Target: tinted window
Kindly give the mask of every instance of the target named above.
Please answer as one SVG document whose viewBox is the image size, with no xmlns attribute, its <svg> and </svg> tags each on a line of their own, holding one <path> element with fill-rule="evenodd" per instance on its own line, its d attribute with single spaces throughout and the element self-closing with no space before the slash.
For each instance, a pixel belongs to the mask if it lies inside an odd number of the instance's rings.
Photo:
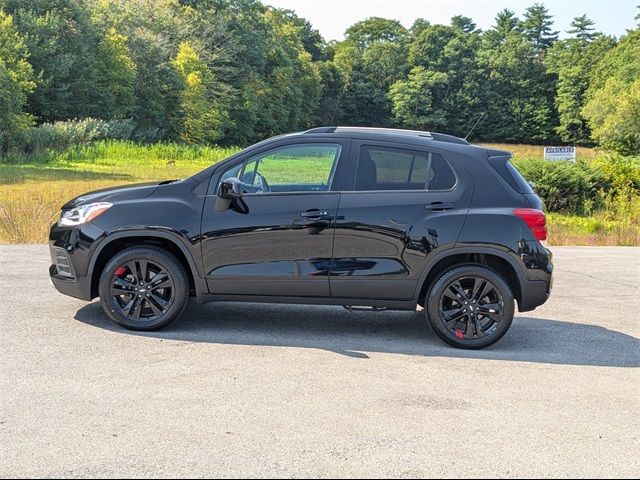
<svg viewBox="0 0 640 480">
<path fill-rule="evenodd" d="M 448 163 L 441 155 L 433 153 L 383 147 L 363 146 L 360 152 L 356 185 L 356 190 L 364 191 L 371 190 L 448 190 L 456 184 L 456 177 Z"/>
<path fill-rule="evenodd" d="M 502 156 L 489 157 L 489 162 L 514 190 L 520 193 L 534 193 L 531 187 L 516 168 L 509 160 L 512 157 L 509 155 Z"/>
<path fill-rule="evenodd" d="M 232 167 L 222 175 L 221 180 L 233 177 L 239 178 L 244 184 L 245 193 L 289 192 L 306 191 L 325 191 L 329 190 L 340 153 L 340 144 L 297 144 L 270 150 L 246 160 L 243 164 Z"/>
</svg>

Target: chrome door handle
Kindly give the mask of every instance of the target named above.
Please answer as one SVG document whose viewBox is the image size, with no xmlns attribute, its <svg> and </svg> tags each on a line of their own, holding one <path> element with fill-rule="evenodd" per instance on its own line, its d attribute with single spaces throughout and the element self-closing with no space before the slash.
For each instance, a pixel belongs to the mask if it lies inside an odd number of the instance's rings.
<svg viewBox="0 0 640 480">
<path fill-rule="evenodd" d="M 319 218 L 328 216 L 328 212 L 324 211 L 314 210 L 310 210 L 312 211 L 308 211 L 300 213 L 300 216 L 306 218 Z"/>
<path fill-rule="evenodd" d="M 450 203 L 442 202 L 433 202 L 425 206 L 426 209 L 434 211 L 443 211 L 451 209 L 455 208 L 454 207 L 454 205 Z"/>
</svg>

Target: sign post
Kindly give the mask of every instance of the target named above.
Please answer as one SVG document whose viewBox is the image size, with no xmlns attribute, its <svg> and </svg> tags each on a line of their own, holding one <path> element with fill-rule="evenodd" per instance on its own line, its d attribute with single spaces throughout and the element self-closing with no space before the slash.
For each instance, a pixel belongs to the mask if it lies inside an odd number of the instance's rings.
<svg viewBox="0 0 640 480">
<path fill-rule="evenodd" d="M 544 160 L 565 160 L 576 161 L 576 147 L 570 146 L 563 147 L 544 147 Z"/>
</svg>

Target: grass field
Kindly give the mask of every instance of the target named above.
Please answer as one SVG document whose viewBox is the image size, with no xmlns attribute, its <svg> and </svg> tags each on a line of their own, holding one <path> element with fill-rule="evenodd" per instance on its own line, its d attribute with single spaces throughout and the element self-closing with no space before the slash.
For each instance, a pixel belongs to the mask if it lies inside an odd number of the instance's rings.
<svg viewBox="0 0 640 480">
<path fill-rule="evenodd" d="M 101 141 L 88 146 L 70 148 L 60 152 L 46 152 L 25 160 L 14 160 L 10 163 L 0 163 L 0 243 L 34 243 L 47 241 L 49 227 L 58 218 L 60 206 L 68 200 L 84 192 L 115 185 L 186 177 L 215 163 L 236 152 L 235 148 L 191 147 L 172 144 L 138 145 L 129 142 L 113 141 Z M 638 245 L 638 228 L 625 228 L 604 212 L 596 212 L 589 218 L 554 213 L 549 215 L 549 244 L 554 245 Z M 516 158 L 540 158 L 543 150 L 541 146 L 490 144 L 494 147 L 512 151 Z M 590 159 L 596 154 L 593 150 L 581 147 L 578 151 L 578 158 Z"/>
</svg>

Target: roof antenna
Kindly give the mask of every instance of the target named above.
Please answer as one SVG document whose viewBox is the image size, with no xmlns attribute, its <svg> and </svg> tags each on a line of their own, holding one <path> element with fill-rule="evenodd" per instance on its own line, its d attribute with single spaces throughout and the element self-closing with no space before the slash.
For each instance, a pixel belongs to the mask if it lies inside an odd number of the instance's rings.
<svg viewBox="0 0 640 480">
<path fill-rule="evenodd" d="M 485 114 L 485 112 L 482 112 L 481 115 L 473 126 L 464 138 L 465 142 L 467 140 L 470 135 L 483 118 Z"/>
<path fill-rule="evenodd" d="M 336 104 L 333 112 L 331 118 L 329 125 L 333 125 L 334 118 L 336 114 L 339 107 L 340 102 L 342 95 L 344 92 L 346 85 L 345 85 L 340 92 L 336 101 Z"/>
</svg>

